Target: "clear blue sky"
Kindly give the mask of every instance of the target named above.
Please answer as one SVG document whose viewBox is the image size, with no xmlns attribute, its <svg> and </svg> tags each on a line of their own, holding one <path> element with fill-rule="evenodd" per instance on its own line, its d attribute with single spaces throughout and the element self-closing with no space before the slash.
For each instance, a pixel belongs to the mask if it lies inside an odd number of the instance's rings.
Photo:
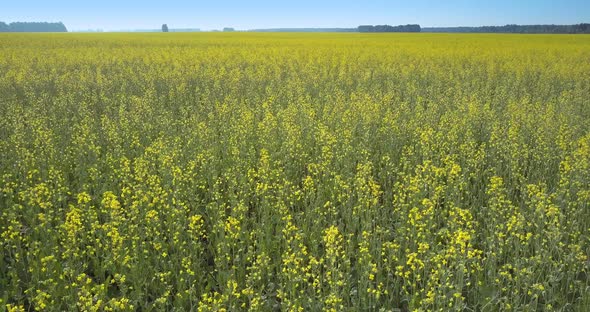
<svg viewBox="0 0 590 312">
<path fill-rule="evenodd" d="M 133 29 L 151 29 L 158 28 L 165 22 L 172 28 L 200 28 L 204 30 L 231 27 L 238 29 L 289 27 L 355 27 L 361 24 L 388 24 L 393 25 L 415 23 L 425 26 L 468 26 L 518 24 L 572 24 L 590 21 L 590 0 L 503 0 L 489 1 L 467 0 L 434 0 L 412 1 L 386 0 L 368 1 L 330 0 L 326 1 L 316 0 L 281 1 L 255 0 L 250 1 L 228 0 L 159 0 L 130 1 L 118 0 L 80 0 L 76 1 L 60 0 L 2 0 L 0 7 L 0 21 L 10 22 L 17 21 L 63 21 L 70 30 L 99 29 L 110 30 Z"/>
</svg>

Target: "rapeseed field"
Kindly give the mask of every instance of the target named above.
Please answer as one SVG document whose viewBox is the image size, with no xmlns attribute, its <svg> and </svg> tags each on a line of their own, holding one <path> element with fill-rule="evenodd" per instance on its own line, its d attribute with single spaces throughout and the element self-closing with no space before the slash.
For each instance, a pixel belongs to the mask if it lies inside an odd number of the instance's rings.
<svg viewBox="0 0 590 312">
<path fill-rule="evenodd" d="M 353 34 L 156 33 L 152 34 L 0 34 L 0 311 L 590 311 L 590 35 Z"/>
</svg>

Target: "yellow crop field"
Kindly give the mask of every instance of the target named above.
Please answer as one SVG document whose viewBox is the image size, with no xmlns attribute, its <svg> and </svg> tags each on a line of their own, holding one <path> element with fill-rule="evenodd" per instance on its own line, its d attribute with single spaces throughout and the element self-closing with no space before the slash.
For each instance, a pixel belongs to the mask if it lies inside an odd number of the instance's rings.
<svg viewBox="0 0 590 312">
<path fill-rule="evenodd" d="M 590 36 L 580 35 L 285 33 L 114 33 L 110 34 L 0 34 L 0 311 L 559 311 L 590 311 Z"/>
</svg>

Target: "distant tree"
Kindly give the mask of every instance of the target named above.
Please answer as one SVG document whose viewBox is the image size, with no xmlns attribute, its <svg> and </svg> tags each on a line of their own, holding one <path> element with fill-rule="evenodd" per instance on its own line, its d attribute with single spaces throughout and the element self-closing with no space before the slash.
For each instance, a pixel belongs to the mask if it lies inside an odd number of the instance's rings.
<svg viewBox="0 0 590 312">
<path fill-rule="evenodd" d="M 0 22 L 0 32 L 7 32 L 9 31 L 9 27 L 6 23 L 2 22 Z"/>
<path fill-rule="evenodd" d="M 163 24 L 162 27 L 162 32 L 169 32 L 169 30 L 167 24 Z"/>
<path fill-rule="evenodd" d="M 235 31 L 235 29 L 230 27 L 225 27 L 224 29 L 223 27 L 223 32 L 231 32 Z"/>
</svg>

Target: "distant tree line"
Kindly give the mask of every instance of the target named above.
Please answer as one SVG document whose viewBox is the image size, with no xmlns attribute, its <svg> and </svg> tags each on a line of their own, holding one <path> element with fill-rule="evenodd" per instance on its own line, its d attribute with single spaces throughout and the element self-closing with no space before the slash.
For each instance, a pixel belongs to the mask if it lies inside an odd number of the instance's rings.
<svg viewBox="0 0 590 312">
<path fill-rule="evenodd" d="M 387 25 L 362 25 L 358 27 L 358 32 L 420 32 L 421 28 L 420 25 L 414 24 L 410 24 L 406 25 L 393 26 Z"/>
<path fill-rule="evenodd" d="M 266 29 L 253 29 L 247 31 L 251 32 L 358 32 L 358 28 L 270 28 Z"/>
<path fill-rule="evenodd" d="M 8 24 L 0 21 L 0 32 L 67 32 L 66 26 L 61 22 L 56 23 L 40 22 L 15 22 Z"/>
<path fill-rule="evenodd" d="M 520 33 L 527 34 L 525 33 L 546 34 L 586 34 L 590 33 L 590 24 L 586 23 L 581 24 L 567 25 L 517 25 L 513 24 L 502 26 L 492 26 L 470 27 L 431 27 L 422 29 L 423 32 L 437 32 L 460 33 Z"/>
</svg>

